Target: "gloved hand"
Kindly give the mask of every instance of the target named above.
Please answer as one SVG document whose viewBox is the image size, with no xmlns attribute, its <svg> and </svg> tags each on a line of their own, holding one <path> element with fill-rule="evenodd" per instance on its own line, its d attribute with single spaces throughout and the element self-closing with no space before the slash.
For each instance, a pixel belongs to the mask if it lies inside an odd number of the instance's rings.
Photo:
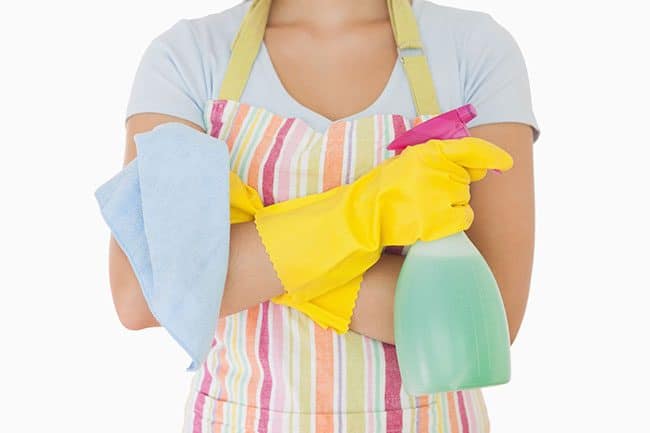
<svg viewBox="0 0 650 433">
<path fill-rule="evenodd" d="M 280 280 L 292 302 L 299 303 L 314 299 L 332 289 L 354 282 L 357 290 L 364 272 L 379 259 L 383 247 L 390 245 L 410 245 L 419 240 L 429 241 L 447 236 L 467 229 L 473 221 L 473 212 L 468 203 L 470 198 L 469 183 L 474 179 L 482 178 L 488 169 L 507 170 L 514 164 L 509 154 L 497 146 L 479 138 L 468 137 L 454 140 L 432 140 L 406 149 L 400 154 L 384 161 L 350 184 L 339 186 L 323 192 L 274 204 L 261 209 L 255 215 L 256 226 Z"/>
</svg>

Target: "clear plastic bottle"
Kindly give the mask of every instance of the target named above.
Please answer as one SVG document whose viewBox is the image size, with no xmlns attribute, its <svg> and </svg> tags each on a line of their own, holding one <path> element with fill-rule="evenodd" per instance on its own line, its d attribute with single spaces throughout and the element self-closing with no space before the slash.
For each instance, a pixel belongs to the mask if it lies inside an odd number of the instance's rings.
<svg viewBox="0 0 650 433">
<path fill-rule="evenodd" d="M 495 385 L 508 382 L 510 378 L 510 341 L 505 311 L 497 283 L 487 263 L 465 233 L 461 232 L 435 241 L 414 243 L 409 249 L 397 282 L 394 312 L 395 344 L 404 388 L 409 394 L 418 395 Z M 476 114 L 472 106 L 465 106 L 424 122 L 396 139 L 389 147 L 401 151 L 407 146 L 435 138 L 439 139 L 460 138 L 469 135 L 466 125 Z"/>
</svg>

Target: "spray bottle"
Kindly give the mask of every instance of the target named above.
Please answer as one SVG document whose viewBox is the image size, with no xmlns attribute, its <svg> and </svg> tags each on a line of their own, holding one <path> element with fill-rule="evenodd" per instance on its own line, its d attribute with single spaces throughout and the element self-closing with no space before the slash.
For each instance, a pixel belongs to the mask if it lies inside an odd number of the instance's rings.
<svg viewBox="0 0 650 433">
<path fill-rule="evenodd" d="M 505 311 L 497 283 L 486 261 L 463 231 L 444 238 L 427 242 L 419 241 L 410 246 L 398 278 L 395 298 L 394 315 L 395 345 L 403 383 L 407 394 L 418 395 L 489 386 L 506 383 L 510 378 L 510 341 Z M 477 115 L 473 106 L 467 105 L 432 118 L 398 136 L 387 148 L 399 153 L 407 146 L 425 142 L 430 139 L 449 139 L 470 136 L 466 124 Z"/>
</svg>

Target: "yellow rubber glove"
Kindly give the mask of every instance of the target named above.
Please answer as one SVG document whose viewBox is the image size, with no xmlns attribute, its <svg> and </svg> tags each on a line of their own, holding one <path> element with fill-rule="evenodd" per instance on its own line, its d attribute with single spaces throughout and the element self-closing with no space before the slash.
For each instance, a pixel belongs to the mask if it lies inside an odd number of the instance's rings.
<svg viewBox="0 0 650 433">
<path fill-rule="evenodd" d="M 362 275 L 359 275 L 349 282 L 337 288 L 331 290 L 309 301 L 299 302 L 293 301 L 286 293 L 271 299 L 274 303 L 286 305 L 302 312 L 308 316 L 319 325 L 325 329 L 329 327 L 340 333 L 348 331 L 349 322 L 352 315 L 358 290 L 354 290 L 360 286 Z M 255 213 L 263 208 L 263 203 L 257 191 L 242 181 L 238 175 L 231 171 L 230 176 L 230 223 L 234 224 L 253 221 Z"/>
<path fill-rule="evenodd" d="M 236 173 L 231 170 L 229 180 L 230 206 L 230 223 L 235 224 L 244 222 L 253 221 L 255 213 L 259 210 L 263 208 L 263 203 L 259 195 L 256 190 L 245 183 L 242 180 Z"/>
<path fill-rule="evenodd" d="M 473 221 L 473 212 L 468 203 L 470 198 L 469 185 L 472 179 L 483 177 L 487 169 L 507 170 L 514 164 L 509 154 L 497 146 L 479 138 L 468 137 L 455 140 L 432 140 L 406 149 L 400 154 L 382 162 L 351 184 L 339 186 L 324 192 L 273 204 L 258 211 L 254 217 L 257 229 L 278 275 L 291 302 L 300 303 L 316 298 L 335 288 L 354 283 L 358 291 L 362 274 L 378 260 L 385 245 L 410 245 L 419 240 L 429 241 L 447 236 L 467 229 Z M 346 300 L 357 299 L 355 294 Z"/>
</svg>

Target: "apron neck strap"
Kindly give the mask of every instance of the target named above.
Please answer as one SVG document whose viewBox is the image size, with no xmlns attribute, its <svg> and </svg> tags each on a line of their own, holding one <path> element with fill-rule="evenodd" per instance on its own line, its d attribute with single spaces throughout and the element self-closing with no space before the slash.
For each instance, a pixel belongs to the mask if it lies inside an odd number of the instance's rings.
<svg viewBox="0 0 650 433">
<path fill-rule="evenodd" d="M 387 4 L 398 53 L 408 79 L 417 114 L 421 115 L 425 114 L 438 115 L 441 111 L 438 103 L 435 89 L 420 37 L 418 25 L 411 6 L 408 0 L 387 0 Z M 252 0 L 252 4 L 243 19 L 237 34 L 231 45 L 231 53 L 229 61 L 220 90 L 219 99 L 239 100 L 247 81 L 254 62 L 260 48 L 266 28 L 270 8 L 271 0 Z"/>
</svg>

